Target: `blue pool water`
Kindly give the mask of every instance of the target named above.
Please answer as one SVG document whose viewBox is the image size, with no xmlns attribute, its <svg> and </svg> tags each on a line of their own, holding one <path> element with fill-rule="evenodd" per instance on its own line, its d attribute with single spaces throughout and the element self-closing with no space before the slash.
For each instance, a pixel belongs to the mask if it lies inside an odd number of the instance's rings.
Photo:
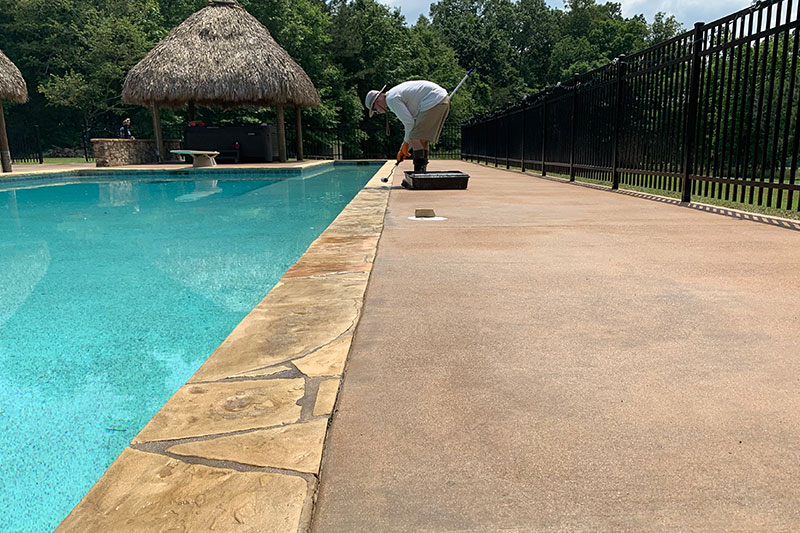
<svg viewBox="0 0 800 533">
<path fill-rule="evenodd" d="M 53 530 L 163 403 L 181 386 L 249 311 L 254 307 L 371 177 L 377 167 L 348 165 L 311 177 L 232 179 L 213 181 L 169 181 L 167 176 L 0 191 L 0 532 Z"/>
</svg>

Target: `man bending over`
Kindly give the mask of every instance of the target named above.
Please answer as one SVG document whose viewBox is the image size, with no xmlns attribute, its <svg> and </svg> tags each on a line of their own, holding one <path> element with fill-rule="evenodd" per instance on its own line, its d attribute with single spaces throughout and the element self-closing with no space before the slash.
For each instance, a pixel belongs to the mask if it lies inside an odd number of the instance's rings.
<svg viewBox="0 0 800 533">
<path fill-rule="evenodd" d="M 364 101 L 370 117 L 375 113 L 382 114 L 389 108 L 405 126 L 404 144 L 400 152 L 407 152 L 409 144 L 413 151 L 414 172 L 426 172 L 427 168 L 430 143 L 437 143 L 449 111 L 450 103 L 446 90 L 433 82 L 422 80 L 404 82 L 385 92 L 386 86 L 379 90 L 370 90 Z"/>
</svg>

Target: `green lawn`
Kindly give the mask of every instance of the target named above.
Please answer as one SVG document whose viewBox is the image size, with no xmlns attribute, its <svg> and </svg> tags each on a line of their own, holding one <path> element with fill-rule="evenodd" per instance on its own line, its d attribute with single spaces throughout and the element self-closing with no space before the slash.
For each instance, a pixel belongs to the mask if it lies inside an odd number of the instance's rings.
<svg viewBox="0 0 800 533">
<path fill-rule="evenodd" d="M 45 157 L 43 162 L 46 164 L 63 164 L 82 163 L 86 163 L 85 157 L 55 157 L 51 158 Z M 19 163 L 14 163 L 14 165 L 38 165 L 38 162 L 17 162 Z"/>
</svg>

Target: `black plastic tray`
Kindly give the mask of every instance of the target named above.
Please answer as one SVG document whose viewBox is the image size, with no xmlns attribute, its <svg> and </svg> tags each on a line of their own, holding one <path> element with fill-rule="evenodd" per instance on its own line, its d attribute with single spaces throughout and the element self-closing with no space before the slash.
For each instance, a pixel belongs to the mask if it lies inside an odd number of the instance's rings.
<svg viewBox="0 0 800 533">
<path fill-rule="evenodd" d="M 469 175 L 457 170 L 451 171 L 432 171 L 424 173 L 416 173 L 412 171 L 405 171 L 405 177 L 403 181 L 403 186 L 410 189 L 419 190 L 454 189 L 466 189 L 468 185 Z"/>
</svg>

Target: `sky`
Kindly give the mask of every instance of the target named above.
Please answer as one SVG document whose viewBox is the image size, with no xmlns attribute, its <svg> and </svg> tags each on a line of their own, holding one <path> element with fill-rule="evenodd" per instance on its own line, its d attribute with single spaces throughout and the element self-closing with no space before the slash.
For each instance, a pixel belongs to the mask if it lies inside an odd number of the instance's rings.
<svg viewBox="0 0 800 533">
<path fill-rule="evenodd" d="M 630 17 L 639 13 L 644 14 L 648 22 L 652 22 L 654 14 L 660 11 L 675 15 L 676 19 L 688 30 L 697 22 L 710 22 L 746 7 L 751 4 L 750 0 L 705 0 L 701 1 L 693 0 L 620 0 L 614 0 L 622 4 L 622 9 L 624 17 Z M 415 23 L 420 14 L 428 15 L 430 0 L 379 0 L 390 7 L 400 7 L 403 14 L 409 24 Z M 563 0 L 546 0 L 549 5 L 560 8 L 564 7 Z M 598 0 L 598 3 L 605 3 L 606 0 Z"/>
</svg>

